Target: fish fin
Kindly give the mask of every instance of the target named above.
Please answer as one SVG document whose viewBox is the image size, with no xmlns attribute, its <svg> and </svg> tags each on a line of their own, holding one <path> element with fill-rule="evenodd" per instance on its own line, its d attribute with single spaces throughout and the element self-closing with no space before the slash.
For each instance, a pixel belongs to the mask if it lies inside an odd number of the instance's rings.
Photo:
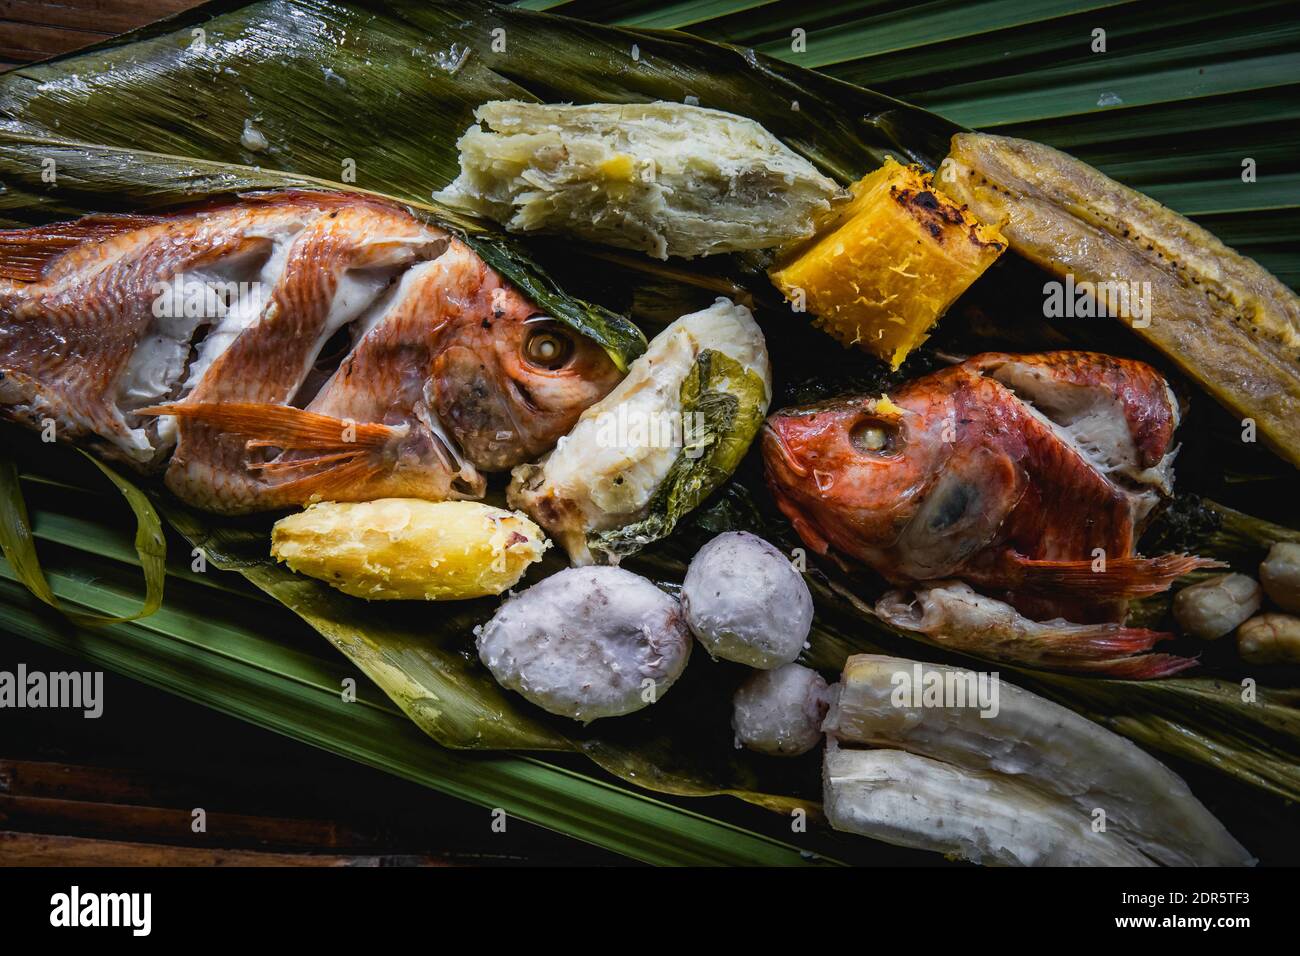
<svg viewBox="0 0 1300 956">
<path fill-rule="evenodd" d="M 1175 637 L 1172 633 L 1141 628 L 1132 628 L 1108 624 L 1085 626 L 1074 625 L 1045 633 L 1041 641 L 1042 654 L 1037 663 L 1030 662 L 1030 666 L 1042 666 L 1057 670 L 1090 674 L 1116 679 L 1143 680 L 1156 679 L 1173 675 L 1198 665 L 1197 659 L 1162 653 L 1147 653 L 1156 643 Z"/>
<path fill-rule="evenodd" d="M 407 429 L 376 423 L 357 423 L 288 406 L 257 403 L 178 403 L 138 409 L 137 414 L 175 416 L 204 424 L 224 433 L 248 437 L 246 448 L 273 448 L 317 453 L 299 458 L 278 458 L 268 462 L 249 462 L 247 467 L 264 475 L 280 477 L 287 472 L 305 472 L 276 483 L 275 488 L 282 493 L 292 492 L 296 500 L 325 500 L 341 496 L 388 467 L 386 459 L 393 442 L 403 437 Z"/>
<path fill-rule="evenodd" d="M 230 434 L 248 436 L 248 448 L 274 448 L 320 452 L 324 458 L 331 452 L 355 455 L 381 449 L 406 433 L 404 428 L 375 423 L 358 423 L 289 406 L 266 403 L 223 403 L 181 403 L 160 405 L 136 410 L 136 414 L 178 417 L 196 421 Z"/>
<path fill-rule="evenodd" d="M 357 457 L 354 451 L 347 451 L 304 457 L 265 461 L 249 462 L 247 467 L 265 474 L 285 473 L 296 470 L 318 468 L 335 462 L 353 460 Z M 268 442 L 249 441 L 248 446 L 253 447 L 273 445 Z"/>
<path fill-rule="evenodd" d="M 306 475 L 275 485 L 276 490 L 282 495 L 292 494 L 292 500 L 299 502 L 330 500 L 348 500 L 356 496 L 356 490 L 385 469 L 385 464 L 375 455 L 366 455 L 332 465 L 319 473 Z"/>
<path fill-rule="evenodd" d="M 1129 628 L 1114 624 L 1078 625 L 1066 625 L 1058 629 L 1051 628 L 1051 624 L 1044 624 L 1048 628 L 1036 642 L 1046 656 L 1072 661 L 1105 661 L 1148 651 L 1158 641 L 1172 638 L 1173 634 L 1141 628 Z"/>
<path fill-rule="evenodd" d="M 1107 678 L 1123 680 L 1153 680 L 1175 675 L 1198 665 L 1198 658 L 1161 653 L 1151 653 L 1100 661 L 1072 662 L 1067 669 Z"/>
<path fill-rule="evenodd" d="M 49 263 L 71 249 L 88 241 L 97 241 L 134 230 L 157 224 L 164 217 L 139 215 L 96 215 L 74 221 L 14 230 L 0 230 L 0 278 L 31 282 L 39 281 Z"/>
<path fill-rule="evenodd" d="M 1151 595 L 1165 591 L 1181 576 L 1198 569 L 1227 567 L 1222 562 L 1189 555 L 1167 554 L 1152 558 L 1131 557 L 1105 559 L 1104 570 L 1094 570 L 1094 560 L 1062 561 L 1030 559 L 1014 553 L 1009 559 L 1018 570 L 1018 589 L 1042 592 L 1068 592 L 1097 600 L 1121 600 Z"/>
</svg>

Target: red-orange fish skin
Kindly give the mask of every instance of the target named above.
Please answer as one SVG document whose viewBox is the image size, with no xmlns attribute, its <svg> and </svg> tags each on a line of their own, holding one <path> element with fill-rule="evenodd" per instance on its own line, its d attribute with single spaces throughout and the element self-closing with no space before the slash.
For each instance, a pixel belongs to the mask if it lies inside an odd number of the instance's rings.
<svg viewBox="0 0 1300 956">
<path fill-rule="evenodd" d="M 395 204 L 356 194 L 297 191 L 263 194 L 152 216 L 100 217 L 28 230 L 0 231 L 0 415 L 37 427 L 53 421 L 58 438 L 82 443 L 145 471 L 165 467 L 167 486 L 189 503 L 226 514 L 276 509 L 324 498 L 356 500 L 398 495 L 435 499 L 481 496 L 485 484 L 478 470 L 502 470 L 540 455 L 622 376 L 598 344 L 549 319 L 460 241 Z M 254 297 L 248 315 L 204 316 L 187 325 L 158 312 L 159 287 L 185 276 L 256 278 L 263 298 Z M 337 369 L 315 370 L 322 347 L 347 331 L 351 342 Z M 359 422 L 390 427 L 365 431 L 366 441 L 353 444 L 348 431 Z M 257 416 L 256 408 L 315 412 L 295 423 L 293 411 Z"/>
<path fill-rule="evenodd" d="M 958 577 L 1002 598 L 1038 620 L 1059 615 L 1078 622 L 1122 619 L 1125 604 L 1112 596 L 1098 602 L 1079 595 L 1041 593 L 1022 561 L 1071 562 L 1131 558 L 1151 490 L 1141 482 L 1164 482 L 1178 413 L 1164 380 L 1146 364 L 1092 353 L 1059 352 L 1028 356 L 988 353 L 907 383 L 884 401 L 863 396 L 771 415 L 761 441 L 768 483 L 780 508 L 809 547 L 866 563 L 896 585 Z M 1100 435 L 1124 453 L 1124 475 L 1097 464 L 1058 425 L 995 375 L 1039 396 L 1072 426 Z M 1111 396 L 1115 422 L 1108 423 Z"/>
</svg>

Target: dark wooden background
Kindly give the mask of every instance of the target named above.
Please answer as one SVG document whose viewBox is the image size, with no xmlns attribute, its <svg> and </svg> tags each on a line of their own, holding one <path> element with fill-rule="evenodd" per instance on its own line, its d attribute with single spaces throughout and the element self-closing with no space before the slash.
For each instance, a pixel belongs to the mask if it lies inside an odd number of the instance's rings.
<svg viewBox="0 0 1300 956">
<path fill-rule="evenodd" d="M 104 697 L 112 703 L 98 720 L 63 710 L 5 710 L 0 721 L 0 865 L 300 865 L 313 866 L 611 864 L 626 860 L 513 819 L 504 833 L 493 833 L 489 811 L 279 736 L 108 672 L 104 676 Z M 79 48 L 198 4 L 196 0 L 0 0 L 0 70 Z M 31 671 L 85 670 L 86 664 L 10 634 L 0 633 L 0 668 L 12 672 L 20 661 Z M 193 809 L 207 812 L 207 832 L 193 832 Z"/>
<path fill-rule="evenodd" d="M 197 0 L 46 0 L 0 0 L 0 70 L 86 46 L 198 4 Z"/>
</svg>

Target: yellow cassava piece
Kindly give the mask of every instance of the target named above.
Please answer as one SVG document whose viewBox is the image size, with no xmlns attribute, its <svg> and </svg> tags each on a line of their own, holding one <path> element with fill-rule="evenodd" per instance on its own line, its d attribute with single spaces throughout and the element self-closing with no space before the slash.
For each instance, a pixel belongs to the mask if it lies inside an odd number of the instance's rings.
<svg viewBox="0 0 1300 956">
<path fill-rule="evenodd" d="M 517 583 L 530 564 L 540 559 L 548 543 L 540 529 L 524 515 L 476 502 L 458 501 L 433 502 L 417 499 L 391 498 L 359 503 L 323 502 L 276 522 L 272 536 L 272 555 L 295 571 L 324 581 L 351 596 L 375 600 L 456 600 L 499 594 Z"/>
<path fill-rule="evenodd" d="M 852 186 L 853 200 L 812 238 L 782 251 L 769 276 L 790 301 L 816 316 L 816 324 L 846 345 L 855 345 L 898 367 L 910 352 L 927 338 L 927 332 L 950 305 L 1007 247 L 997 228 L 979 223 L 966 210 L 933 188 L 932 177 L 917 166 L 905 166 L 888 157 L 884 165 Z"/>
</svg>

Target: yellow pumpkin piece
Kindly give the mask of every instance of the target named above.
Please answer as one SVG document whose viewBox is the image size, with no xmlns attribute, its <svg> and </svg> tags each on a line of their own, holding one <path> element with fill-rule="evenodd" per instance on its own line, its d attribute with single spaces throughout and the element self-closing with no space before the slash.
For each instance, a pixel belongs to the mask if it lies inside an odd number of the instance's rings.
<svg viewBox="0 0 1300 956">
<path fill-rule="evenodd" d="M 884 165 L 852 186 L 852 201 L 812 238 L 781 252 L 769 276 L 790 302 L 815 315 L 815 323 L 844 344 L 857 346 L 898 367 L 910 352 L 928 338 L 928 331 L 950 306 L 1002 253 L 1007 245 L 997 228 L 979 223 L 967 210 L 933 188 L 933 178 L 917 166 L 905 166 L 888 157 Z"/>
<path fill-rule="evenodd" d="M 432 502 L 418 499 L 393 498 L 357 503 L 321 502 L 275 523 L 272 535 L 272 555 L 295 571 L 324 581 L 349 595 L 372 600 L 458 600 L 499 594 L 516 584 L 530 564 L 540 559 L 549 543 L 534 522 L 518 513 L 471 501 Z"/>
</svg>

